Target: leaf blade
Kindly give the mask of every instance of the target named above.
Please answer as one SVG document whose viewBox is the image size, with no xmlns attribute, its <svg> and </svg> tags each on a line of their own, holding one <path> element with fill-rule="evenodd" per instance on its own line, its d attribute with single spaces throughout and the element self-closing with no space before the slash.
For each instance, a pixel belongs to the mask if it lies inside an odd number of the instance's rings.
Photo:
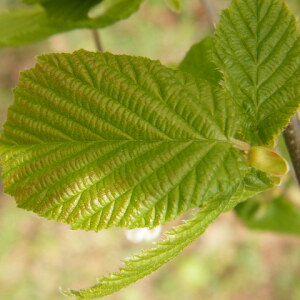
<svg viewBox="0 0 300 300">
<path fill-rule="evenodd" d="M 15 104 L 10 108 L 1 141 L 3 147 L 2 160 L 5 191 L 15 196 L 19 207 L 33 211 L 47 218 L 68 223 L 77 228 L 96 231 L 113 226 L 130 227 L 153 227 L 171 220 L 191 208 L 201 206 L 207 199 L 223 193 L 250 169 L 241 152 L 233 147 L 229 140 L 236 127 L 236 120 L 227 109 L 227 98 L 223 96 L 219 87 L 202 80 L 198 80 L 185 73 L 168 69 L 158 62 L 143 58 L 113 55 L 108 53 L 92 53 L 82 50 L 71 54 L 54 54 L 40 57 L 35 68 L 24 72 L 15 91 Z"/>
<path fill-rule="evenodd" d="M 241 110 L 244 120 L 241 133 L 245 139 L 253 144 L 269 144 L 288 123 L 290 118 L 295 114 L 300 104 L 298 82 L 300 78 L 300 45 L 299 32 L 296 19 L 289 11 L 285 3 L 277 0 L 266 1 L 242 0 L 234 0 L 229 8 L 223 12 L 220 23 L 217 27 L 215 38 L 215 64 L 224 72 L 225 86 Z"/>
</svg>

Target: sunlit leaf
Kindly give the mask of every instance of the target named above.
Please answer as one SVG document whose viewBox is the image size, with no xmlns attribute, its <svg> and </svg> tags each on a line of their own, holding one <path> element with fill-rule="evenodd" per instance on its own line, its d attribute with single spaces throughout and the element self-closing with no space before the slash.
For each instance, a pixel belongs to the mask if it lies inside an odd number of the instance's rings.
<svg viewBox="0 0 300 300">
<path fill-rule="evenodd" d="M 289 11 L 284 1 L 274 0 L 234 0 L 229 8 L 222 13 L 220 23 L 217 27 L 214 42 L 215 53 L 214 60 L 219 69 L 224 73 L 225 87 L 240 109 L 242 119 L 240 137 L 254 145 L 270 143 L 288 123 L 290 118 L 295 114 L 300 104 L 300 45 L 299 32 L 296 18 Z"/>
<path fill-rule="evenodd" d="M 2 160 L 5 191 L 14 196 L 19 206 L 51 219 L 68 223 L 77 228 L 95 231 L 113 226 L 130 227 L 152 227 L 171 220 L 191 208 L 201 206 L 211 198 L 224 194 L 249 171 L 250 167 L 244 154 L 234 147 L 230 140 L 236 129 L 236 117 L 232 115 L 228 98 L 224 97 L 220 88 L 181 72 L 166 68 L 158 62 L 143 58 L 126 56 L 115 56 L 108 53 L 93 53 L 81 50 L 71 54 L 53 54 L 39 57 L 36 67 L 23 73 L 18 86 L 15 90 L 15 104 L 10 108 L 2 137 Z"/>
<path fill-rule="evenodd" d="M 164 241 L 159 243 L 154 247 L 130 258 L 125 261 L 125 266 L 121 268 L 119 272 L 110 274 L 108 277 L 104 277 L 100 279 L 98 284 L 90 288 L 77 291 L 66 291 L 65 295 L 76 296 L 87 299 L 106 296 L 111 294 L 148 275 L 158 269 L 176 256 L 186 247 L 202 234 L 206 229 L 222 212 L 230 210 L 238 203 L 239 199 L 255 194 L 268 186 L 268 179 L 261 173 L 252 170 L 249 174 L 234 187 L 232 191 L 225 196 L 218 197 L 207 203 L 206 208 L 194 214 L 194 216 L 184 224 L 176 227 L 167 233 Z"/>
</svg>

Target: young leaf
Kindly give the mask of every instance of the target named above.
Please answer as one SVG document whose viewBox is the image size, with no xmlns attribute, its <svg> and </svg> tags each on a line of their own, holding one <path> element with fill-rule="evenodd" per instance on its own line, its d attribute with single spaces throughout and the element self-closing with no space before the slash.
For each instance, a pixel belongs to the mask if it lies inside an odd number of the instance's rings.
<svg viewBox="0 0 300 300">
<path fill-rule="evenodd" d="M 15 103 L 9 110 L 8 117 L 1 140 L 3 174 L 6 192 L 14 196 L 19 206 L 51 219 L 68 223 L 77 228 L 95 231 L 113 226 L 130 227 L 152 227 L 171 220 L 191 208 L 201 206 L 207 200 L 226 193 L 251 169 L 242 153 L 231 144 L 230 139 L 235 133 L 237 118 L 231 115 L 230 102 L 223 94 L 220 87 L 211 85 L 206 81 L 196 79 L 188 74 L 166 68 L 159 63 L 145 58 L 96 53 L 81 50 L 71 54 L 53 54 L 39 57 L 37 67 L 22 73 L 18 87 L 14 91 Z"/>
<path fill-rule="evenodd" d="M 48 37 L 54 34 L 80 28 L 100 28 L 108 26 L 120 20 L 128 17 L 138 9 L 143 0 L 116 0 L 108 4 L 107 1 L 101 1 L 100 5 L 102 9 L 101 14 L 94 18 L 89 18 L 87 14 L 90 9 L 101 0 L 76 1 L 62 0 L 64 1 L 52 0 L 38 1 L 43 6 L 37 5 L 30 8 L 19 9 L 0 14 L 0 47 L 17 46 L 23 45 L 35 42 Z"/>
<path fill-rule="evenodd" d="M 215 45 L 214 58 L 216 64 L 224 74 L 225 85 L 226 89 L 240 108 L 243 119 L 241 134 L 247 141 L 254 145 L 270 143 L 288 123 L 290 118 L 295 114 L 300 104 L 300 44 L 299 33 L 296 18 L 289 11 L 284 1 L 276 0 L 234 0 L 229 8 L 222 13 L 221 22 L 217 27 L 214 41 Z"/>
<path fill-rule="evenodd" d="M 285 234 L 300 234 L 300 208 L 295 206 L 289 201 L 282 196 L 280 196 L 272 200 L 264 202 L 254 199 L 248 200 L 240 204 L 236 208 L 236 213 L 246 226 L 252 229 L 261 230 L 265 230 L 272 231 Z"/>
<path fill-rule="evenodd" d="M 213 40 L 212 37 L 207 37 L 198 43 L 192 46 L 180 64 L 178 69 L 189 73 L 196 77 L 204 79 L 216 85 L 220 82 L 221 78 L 221 73 L 217 69 L 216 65 L 212 61 Z"/>
<path fill-rule="evenodd" d="M 280 156 L 280 155 L 275 152 L 263 147 L 255 146 L 250 149 L 250 150 L 248 154 L 249 162 L 251 166 L 269 174 L 276 176 L 281 177 L 287 174 L 289 170 L 289 166 L 286 160 Z"/>
<path fill-rule="evenodd" d="M 81 299 L 89 299 L 97 297 L 103 297 L 111 294 L 125 287 L 150 274 L 161 267 L 177 255 L 204 232 L 210 223 L 212 223 L 222 212 L 230 210 L 238 203 L 239 199 L 255 194 L 268 186 L 268 179 L 262 173 L 252 170 L 249 174 L 234 187 L 233 190 L 226 195 L 213 199 L 207 204 L 206 208 L 195 213 L 194 217 L 182 225 L 176 227 L 167 233 L 165 240 L 159 243 L 154 247 L 126 260 L 125 265 L 118 273 L 113 273 L 106 277 L 101 278 L 98 284 L 90 288 L 77 291 L 71 290 L 63 293 L 70 296 L 76 296 Z"/>
</svg>

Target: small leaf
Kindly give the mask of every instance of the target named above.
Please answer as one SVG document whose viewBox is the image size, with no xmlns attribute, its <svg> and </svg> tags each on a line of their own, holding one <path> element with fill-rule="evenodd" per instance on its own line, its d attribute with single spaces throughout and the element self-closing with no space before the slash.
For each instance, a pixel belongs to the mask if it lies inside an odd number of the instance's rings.
<svg viewBox="0 0 300 300">
<path fill-rule="evenodd" d="M 289 234 L 300 234 L 300 208 L 296 206 L 282 196 L 280 196 L 270 201 L 263 202 L 255 199 L 248 200 L 240 204 L 236 208 L 236 213 L 246 226 L 252 229 L 261 230 L 273 231 L 278 233 Z"/>
<path fill-rule="evenodd" d="M 266 148 L 262 147 L 255 146 L 250 149 L 249 154 L 250 155 L 248 155 L 251 166 L 269 174 L 275 176 L 283 176 L 287 174 L 289 170 L 289 167 L 287 161 L 277 153 Z"/>
<path fill-rule="evenodd" d="M 215 43 L 214 60 L 219 69 L 224 73 L 225 87 L 240 109 L 243 120 L 240 132 L 241 138 L 253 145 L 265 145 L 273 141 L 288 123 L 290 118 L 295 114 L 300 104 L 300 43 L 298 26 L 295 16 L 291 14 L 284 1 L 274 0 L 234 0 L 229 8 L 222 13 L 220 23 L 217 27 L 214 39 Z"/>
</svg>

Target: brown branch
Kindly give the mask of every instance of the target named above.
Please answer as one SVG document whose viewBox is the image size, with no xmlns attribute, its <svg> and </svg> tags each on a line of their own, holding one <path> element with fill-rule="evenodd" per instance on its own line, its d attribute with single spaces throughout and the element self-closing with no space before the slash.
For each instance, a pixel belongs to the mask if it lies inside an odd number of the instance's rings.
<svg viewBox="0 0 300 300">
<path fill-rule="evenodd" d="M 96 48 L 99 52 L 103 52 L 103 48 L 101 43 L 99 31 L 96 29 L 92 29 L 92 33 L 93 37 L 96 47 Z"/>
<path fill-rule="evenodd" d="M 300 121 L 298 115 L 296 115 L 296 116 L 292 118 L 290 123 L 285 130 L 283 134 L 293 165 L 294 170 L 299 184 L 300 186 Z"/>
<path fill-rule="evenodd" d="M 209 24 L 211 28 L 212 31 L 214 31 L 215 27 L 215 25 L 218 21 L 218 16 L 215 10 L 211 1 L 205 0 L 200 0 L 201 3 L 206 13 L 207 19 L 208 17 Z"/>
</svg>

